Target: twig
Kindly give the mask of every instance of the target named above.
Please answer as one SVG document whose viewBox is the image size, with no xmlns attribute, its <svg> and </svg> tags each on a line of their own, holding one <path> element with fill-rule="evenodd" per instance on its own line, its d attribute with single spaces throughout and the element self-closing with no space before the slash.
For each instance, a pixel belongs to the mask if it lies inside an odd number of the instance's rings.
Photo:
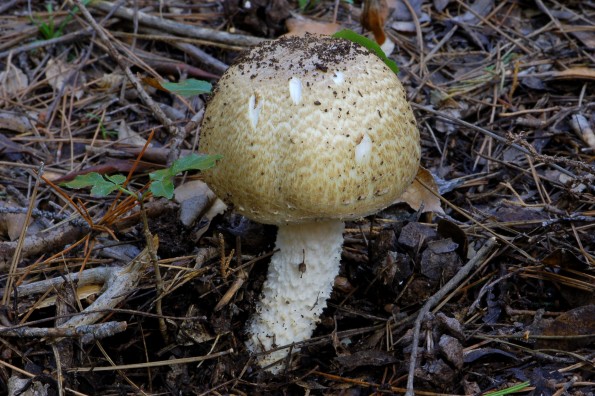
<svg viewBox="0 0 595 396">
<path fill-rule="evenodd" d="M 417 15 L 414 8 L 409 0 L 404 0 L 403 2 L 407 8 L 411 16 L 413 22 L 415 26 L 418 49 L 419 60 L 418 62 L 419 66 L 419 70 L 422 75 L 428 75 L 427 61 L 425 59 L 425 55 L 423 35 L 422 29 Z"/>
<path fill-rule="evenodd" d="M 220 74 L 224 73 L 227 69 L 228 65 L 202 50 L 192 43 L 186 42 L 183 41 L 171 36 L 163 36 L 162 32 L 153 29 L 145 28 L 140 31 L 145 31 L 150 34 L 140 36 L 145 39 L 160 40 L 164 41 L 176 48 L 180 49 L 182 51 L 187 53 L 190 57 Z"/>
<path fill-rule="evenodd" d="M 260 38 L 238 34 L 232 34 L 225 32 L 185 24 L 165 19 L 128 8 L 123 7 L 119 7 L 113 12 L 116 17 L 128 20 L 133 20 L 137 17 L 140 24 L 152 27 L 161 31 L 169 31 L 183 36 L 212 41 L 212 45 L 222 44 L 245 47 L 254 45 L 267 40 Z M 104 1 L 96 1 L 89 5 L 104 12 L 110 12 L 118 6 L 113 3 Z M 77 4 L 81 1 L 76 0 Z"/>
<path fill-rule="evenodd" d="M 595 174 L 595 168 L 583 162 L 560 157 L 554 157 L 540 154 L 529 148 L 520 145 L 489 130 L 454 117 L 442 112 L 429 108 L 429 107 L 411 103 L 411 106 L 416 109 L 424 111 L 444 119 L 482 133 L 500 142 L 516 149 L 524 154 L 531 155 L 546 163 L 555 169 L 573 178 L 578 179 L 578 176 L 572 172 L 558 165 L 557 162 L 563 163 L 575 167 L 591 174 Z"/>
<path fill-rule="evenodd" d="M 87 36 L 91 35 L 92 31 L 91 27 L 86 29 L 74 32 L 58 37 L 46 40 L 37 40 L 31 43 L 26 44 L 20 47 L 1 52 L 0 53 L 0 59 L 6 58 L 10 55 L 15 56 L 21 53 L 28 52 L 38 48 L 46 47 L 50 47 L 56 44 L 65 43 L 71 42 Z"/>
<path fill-rule="evenodd" d="M 6 3 L 0 6 L 0 15 L 14 6 L 22 0 L 11 0 Z"/>
<path fill-rule="evenodd" d="M 407 389 L 406 396 L 415 396 L 414 385 L 414 380 L 421 325 L 426 315 L 439 301 L 462 281 L 470 272 L 477 265 L 488 255 L 496 244 L 496 239 L 492 236 L 470 261 L 457 272 L 439 291 L 429 298 L 419 312 L 415 321 L 414 330 L 407 385 Z"/>
<path fill-rule="evenodd" d="M 115 307 L 123 301 L 135 288 L 138 284 L 149 261 L 148 256 L 148 250 L 146 247 L 139 255 L 123 268 L 98 268 L 84 271 L 81 273 L 68 274 L 61 278 L 36 282 L 32 284 L 17 287 L 17 292 L 21 295 L 27 295 L 42 292 L 52 287 L 56 287 L 65 282 L 72 282 L 78 280 L 80 285 L 92 283 L 99 283 L 103 281 L 106 289 L 95 301 L 80 313 L 72 317 L 71 319 L 59 326 L 59 328 L 75 328 L 86 325 L 90 325 L 95 323 L 108 314 L 110 309 Z M 158 244 L 156 238 L 153 242 L 154 246 Z"/>
<path fill-rule="evenodd" d="M 44 210 L 34 209 L 30 212 L 32 216 L 42 219 L 46 219 L 62 221 L 68 221 L 74 225 L 79 226 L 85 226 L 88 224 L 79 218 L 73 218 L 70 215 L 61 213 L 56 213 Z M 16 207 L 0 207 L 0 214 L 24 214 L 28 213 L 28 208 Z"/>
<path fill-rule="evenodd" d="M 115 334 L 125 331 L 127 327 L 127 323 L 123 321 L 117 322 L 112 321 L 103 323 L 64 328 L 60 327 L 43 328 L 26 326 L 13 328 L 9 327 L 0 327 L 0 334 L 4 337 L 16 337 L 21 338 L 25 337 L 44 338 L 58 338 L 62 337 L 75 338 L 79 338 L 83 344 L 89 343 L 104 338 L 112 336 Z"/>
<path fill-rule="evenodd" d="M 167 343 L 169 338 L 167 332 L 167 328 L 164 318 L 163 320 L 162 301 L 161 297 L 165 294 L 165 289 L 159 266 L 157 255 L 157 246 L 155 245 L 156 237 L 152 236 L 149 228 L 147 216 L 143 198 L 139 196 L 140 210 L 143 226 L 143 233 L 145 237 L 146 244 L 149 257 L 154 269 L 155 280 L 157 291 L 157 299 L 155 303 L 155 308 L 156 312 L 160 317 L 158 321 L 159 323 L 159 329 L 165 342 Z"/>
<path fill-rule="evenodd" d="M 63 396 L 64 395 L 64 391 L 63 382 L 64 381 L 61 362 L 60 355 L 58 348 L 56 344 L 52 344 L 51 347 L 54 354 L 54 359 L 56 363 L 56 369 L 57 377 L 56 381 L 58 385 L 58 394 L 59 396 Z"/>
<path fill-rule="evenodd" d="M 102 42 L 106 47 L 109 53 L 114 59 L 125 73 L 128 79 L 136 89 L 142 102 L 151 109 L 153 114 L 168 131 L 173 138 L 183 132 L 170 120 L 156 103 L 152 99 L 144 89 L 140 81 L 132 72 L 128 66 L 128 62 L 122 57 L 113 44 L 105 29 L 96 22 L 83 3 L 79 0 L 75 0 L 76 3 L 84 17 L 97 33 Z"/>
<path fill-rule="evenodd" d="M 42 162 L 37 173 L 36 181 L 31 195 L 25 221 L 24 221 L 18 241 L 13 255 L 11 264 L 8 272 L 8 276 L 4 291 L 2 298 L 2 305 L 7 306 L 10 300 L 16 269 L 21 256 L 21 253 L 25 244 L 25 238 L 31 216 L 31 213 L 35 205 L 35 202 L 41 179 L 40 177 L 43 173 L 44 169 L 44 163 Z M 0 261 L 2 256 L 0 251 Z"/>
<path fill-rule="evenodd" d="M 91 269 L 85 270 L 81 272 L 70 273 L 63 276 L 18 286 L 17 289 L 17 294 L 21 297 L 42 293 L 49 289 L 59 288 L 62 285 L 67 282 L 72 283 L 76 283 L 79 287 L 91 284 L 106 283 L 114 274 L 119 269 L 114 267 L 99 267 Z"/>
<path fill-rule="evenodd" d="M 227 350 L 203 356 L 193 357 L 151 362 L 123 365 L 99 367 L 79 368 L 74 368 L 67 371 L 72 372 L 90 372 L 122 370 L 144 368 L 148 367 L 169 366 L 176 364 L 182 364 L 193 363 L 216 358 L 227 355 L 235 351 L 231 348 Z"/>
</svg>

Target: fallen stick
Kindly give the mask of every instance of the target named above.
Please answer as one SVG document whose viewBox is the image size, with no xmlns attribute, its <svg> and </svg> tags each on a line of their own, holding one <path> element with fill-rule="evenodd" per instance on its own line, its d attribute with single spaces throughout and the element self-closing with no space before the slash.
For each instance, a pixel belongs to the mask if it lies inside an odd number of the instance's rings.
<svg viewBox="0 0 595 396">
<path fill-rule="evenodd" d="M 469 262 L 458 271 L 456 275 L 451 278 L 439 291 L 429 298 L 419 312 L 415 321 L 414 330 L 407 385 L 407 391 L 405 396 L 414 396 L 415 392 L 413 388 L 414 384 L 414 380 L 421 325 L 427 313 L 437 304 L 452 290 L 462 281 L 467 277 L 471 270 L 484 260 L 484 259 L 491 251 L 496 244 L 496 239 L 492 236 Z"/>
<path fill-rule="evenodd" d="M 23 338 L 27 337 L 48 338 L 60 338 L 64 337 L 73 338 L 79 338 L 82 343 L 85 344 L 101 339 L 109 337 L 121 332 L 125 331 L 127 327 L 127 323 L 122 321 L 118 322 L 113 321 L 104 323 L 65 328 L 61 327 L 53 328 L 41 328 L 24 326 L 22 327 L 0 327 L 0 335 L 4 337 L 16 337 Z"/>
<path fill-rule="evenodd" d="M 23 296 L 45 292 L 50 288 L 54 288 L 66 282 L 76 282 L 80 285 L 99 283 L 104 283 L 104 292 L 90 305 L 81 312 L 58 327 L 59 328 L 76 328 L 94 324 L 108 314 L 110 309 L 114 308 L 122 302 L 137 286 L 145 270 L 150 263 L 148 248 L 144 248 L 138 256 L 125 266 L 116 268 L 104 267 L 87 270 L 80 273 L 67 274 L 63 277 L 31 283 L 17 287 L 18 296 Z M 159 240 L 154 236 L 155 250 Z"/>
<path fill-rule="evenodd" d="M 107 13 L 113 12 L 114 16 L 131 21 L 136 20 L 142 25 L 148 26 L 163 31 L 171 32 L 182 36 L 209 41 L 213 45 L 222 44 L 236 46 L 246 47 L 255 45 L 266 40 L 261 38 L 246 35 L 229 33 L 212 29 L 199 27 L 162 18 L 128 8 L 122 7 L 110 2 L 104 1 L 97 1 L 89 4 L 89 6 Z"/>
</svg>

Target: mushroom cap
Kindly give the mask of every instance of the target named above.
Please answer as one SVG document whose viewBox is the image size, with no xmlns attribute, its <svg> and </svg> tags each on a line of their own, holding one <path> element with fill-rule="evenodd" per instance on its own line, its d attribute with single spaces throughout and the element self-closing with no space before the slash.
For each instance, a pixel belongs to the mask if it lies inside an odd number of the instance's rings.
<svg viewBox="0 0 595 396">
<path fill-rule="evenodd" d="M 348 220 L 361 217 L 377 212 L 393 203 L 412 181 L 418 169 L 420 158 L 420 138 L 412 110 L 406 99 L 404 89 L 397 77 L 380 58 L 363 47 L 350 41 L 323 36 L 306 35 L 262 43 L 239 58 L 222 76 L 207 107 L 201 129 L 200 148 L 203 153 L 224 155 L 218 165 L 204 173 L 205 179 L 219 197 L 235 206 L 236 211 L 251 219 L 266 224 L 285 224 L 334 219 Z"/>
</svg>

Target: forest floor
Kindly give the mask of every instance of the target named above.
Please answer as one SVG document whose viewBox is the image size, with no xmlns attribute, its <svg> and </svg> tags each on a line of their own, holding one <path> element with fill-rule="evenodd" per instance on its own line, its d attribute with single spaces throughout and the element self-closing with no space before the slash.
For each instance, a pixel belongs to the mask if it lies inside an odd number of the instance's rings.
<svg viewBox="0 0 595 396">
<path fill-rule="evenodd" d="M 0 394 L 150 395 L 225 394 L 367 395 L 405 393 L 408 386 L 418 395 L 512 393 L 539 395 L 593 395 L 595 385 L 595 3 L 591 1 L 453 0 L 336 1 L 246 0 L 74 2 L 5 0 L 0 8 Z M 230 211 L 220 215 L 222 205 L 201 180 L 200 172 L 184 172 L 175 177 L 176 200 L 151 195 L 149 174 L 197 151 L 199 129 L 208 94 L 181 96 L 160 84 L 190 78 L 215 83 L 242 50 L 287 32 L 334 31 L 341 27 L 368 34 L 359 21 L 385 17 L 383 27 L 366 26 L 395 43 L 392 55 L 415 113 L 422 138 L 422 171 L 417 177 L 431 192 L 418 191 L 418 201 L 395 204 L 374 217 L 347 222 L 341 269 L 331 298 L 312 339 L 299 345 L 285 369 L 275 377 L 258 368 L 245 346 L 245 324 L 255 308 L 274 246 L 275 228 L 253 223 Z M 72 189 L 63 183 L 93 173 L 100 175 L 90 183 L 95 189 Z"/>
</svg>

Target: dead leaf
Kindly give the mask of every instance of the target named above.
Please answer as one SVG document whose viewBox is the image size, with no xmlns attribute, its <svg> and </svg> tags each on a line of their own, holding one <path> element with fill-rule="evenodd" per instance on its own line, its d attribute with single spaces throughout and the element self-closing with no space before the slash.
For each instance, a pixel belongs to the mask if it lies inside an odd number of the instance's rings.
<svg viewBox="0 0 595 396">
<path fill-rule="evenodd" d="M 494 0 L 477 0 L 467 7 L 469 9 L 462 15 L 457 16 L 451 19 L 457 22 L 463 22 L 472 25 L 480 21 L 480 19 L 488 15 L 494 7 Z"/>
<path fill-rule="evenodd" d="M 560 315 L 550 324 L 544 328 L 542 335 L 549 336 L 563 336 L 565 339 L 540 339 L 537 343 L 537 348 L 552 348 L 564 350 L 573 350 L 588 346 L 595 341 L 595 305 L 588 305 L 573 309 Z"/>
<path fill-rule="evenodd" d="M 444 214 L 439 196 L 438 188 L 432 174 L 427 170 L 420 166 L 417 174 L 413 182 L 395 203 L 405 202 L 413 209 L 417 211 L 421 208 L 423 213 L 431 212 L 439 214 Z"/>
<path fill-rule="evenodd" d="M 194 232 L 195 241 L 207 231 L 211 221 L 214 217 L 225 212 L 227 205 L 214 194 L 207 184 L 199 180 L 195 180 L 183 184 L 177 187 L 174 191 L 174 199 L 180 204 L 179 221 L 187 227 L 193 226 L 200 217 L 200 228 Z"/>
<path fill-rule="evenodd" d="M 118 90 L 121 86 L 121 84 L 126 82 L 126 77 L 121 73 L 115 72 L 113 73 L 108 73 L 103 75 L 97 82 L 97 86 L 108 91 L 114 91 Z"/>
<path fill-rule="evenodd" d="M 449 238 L 428 242 L 427 248 L 423 251 L 419 265 L 420 269 L 420 273 L 433 282 L 439 282 L 442 284 L 446 282 L 455 275 L 462 266 L 460 258 L 456 252 L 458 245 Z"/>
<path fill-rule="evenodd" d="M 50 59 L 47 64 L 46 71 L 46 76 L 48 83 L 55 91 L 62 91 L 66 94 L 70 94 L 79 100 L 85 92 L 79 87 L 85 83 L 85 79 L 83 75 L 79 73 L 78 79 L 73 79 L 74 66 L 66 63 L 59 59 Z M 73 85 L 74 80 L 76 80 L 77 86 Z"/>
<path fill-rule="evenodd" d="M 385 22 L 389 13 L 389 9 L 387 0 L 364 0 L 363 9 L 360 19 L 361 24 L 363 28 L 372 32 L 376 41 L 382 48 L 386 55 L 390 54 L 394 48 L 394 44 L 386 36 L 384 29 Z M 384 44 L 389 44 L 388 42 L 392 43 L 392 47 L 389 45 L 384 48 Z"/>
<path fill-rule="evenodd" d="M 460 342 L 455 338 L 445 334 L 443 334 L 440 338 L 438 346 L 440 352 L 446 359 L 448 361 L 453 364 L 455 368 L 460 369 L 462 368 L 464 363 L 463 358 L 463 348 Z"/>
<path fill-rule="evenodd" d="M 580 271 L 588 269 L 581 261 L 577 256 L 567 249 L 561 248 L 557 248 L 541 260 L 543 264 L 551 267 L 555 267 L 563 269 L 577 270 Z"/>
<path fill-rule="evenodd" d="M 28 86 L 28 79 L 26 75 L 20 69 L 15 66 L 9 64 L 7 66 L 7 70 L 0 73 L 0 85 L 2 89 L 3 94 L 8 95 L 13 95 L 27 88 Z"/>
<path fill-rule="evenodd" d="M 494 203 L 486 207 L 486 213 L 490 214 L 492 220 L 498 223 L 513 223 L 520 228 L 533 228 L 535 223 L 548 219 L 543 210 L 539 208 L 529 207 L 515 201 L 509 201 L 503 200 L 498 203 Z"/>
<path fill-rule="evenodd" d="M 286 20 L 285 22 L 288 32 L 282 37 L 299 36 L 303 36 L 307 33 L 326 35 L 332 35 L 341 29 L 340 24 L 329 22 L 321 22 L 300 16 L 296 15 Z"/>
<path fill-rule="evenodd" d="M 356 352 L 352 355 L 340 356 L 335 357 L 334 360 L 346 370 L 351 370 L 363 366 L 382 366 L 396 362 L 396 357 L 391 353 L 378 350 L 365 350 Z"/>
<path fill-rule="evenodd" d="M 136 132 L 129 127 L 123 119 L 118 128 L 118 138 L 120 143 L 124 143 L 135 146 L 145 146 L 147 140 L 141 136 Z M 150 143 L 148 147 L 152 147 L 152 143 Z"/>
<path fill-rule="evenodd" d="M 0 215 L 0 234 L 4 234 L 7 235 L 10 241 L 15 241 L 19 236 L 21 232 L 27 218 L 26 214 L 22 213 L 6 213 Z M 18 205 L 9 198 L 7 202 L 0 202 L 0 207 L 7 208 L 18 208 Z"/>
<path fill-rule="evenodd" d="M 452 222 L 448 220 L 444 219 L 440 219 L 438 223 L 437 230 L 438 234 L 444 238 L 450 238 L 458 245 L 457 252 L 460 257 L 464 259 L 467 258 L 468 247 L 468 243 L 467 236 L 463 230 L 459 226 Z"/>
<path fill-rule="evenodd" d="M 433 228 L 424 224 L 416 222 L 411 222 L 404 226 L 399 234 L 398 241 L 399 245 L 403 246 L 412 250 L 417 250 L 425 243 L 429 241 L 434 240 L 438 237 L 437 231 Z"/>
<path fill-rule="evenodd" d="M 172 92 L 163 87 L 160 80 L 156 78 L 147 76 L 143 76 L 142 78 L 141 76 L 141 81 L 146 84 L 160 91 L 169 93 Z"/>
<path fill-rule="evenodd" d="M 92 285 L 84 285 L 78 288 L 77 289 L 77 298 L 80 300 L 86 299 L 95 295 L 99 294 L 101 291 L 103 286 L 98 284 Z M 52 296 L 45 299 L 39 304 L 35 306 L 35 309 L 39 309 L 48 307 L 52 306 L 56 304 L 57 296 Z"/>
<path fill-rule="evenodd" d="M 210 190 L 206 183 L 200 180 L 192 180 L 177 187 L 174 191 L 174 200 L 180 204 L 180 220 L 186 227 L 190 227 L 204 211 L 208 209 L 216 198 L 215 194 Z"/>
<path fill-rule="evenodd" d="M 23 154 L 35 155 L 34 151 L 23 145 L 18 143 L 13 142 L 13 141 L 3 134 L 0 134 L 0 158 L 6 159 L 12 161 L 18 161 L 22 160 L 24 156 Z"/>
<path fill-rule="evenodd" d="M 0 113 L 0 129 L 5 129 L 19 133 L 25 133 L 31 131 L 33 127 L 30 118 L 24 115 L 19 113 L 2 110 Z"/>
<path fill-rule="evenodd" d="M 398 21 L 413 21 L 413 16 L 411 13 L 411 8 L 416 15 L 419 19 L 422 15 L 422 4 L 425 2 L 422 0 L 407 0 L 407 4 L 404 0 L 388 0 L 388 7 L 393 11 L 391 17 Z"/>
<path fill-rule="evenodd" d="M 570 124 L 572 128 L 577 135 L 582 138 L 585 143 L 593 150 L 595 151 L 595 133 L 588 119 L 584 115 L 580 114 L 573 114 L 570 119 Z"/>
<path fill-rule="evenodd" d="M 595 69 L 584 67 L 574 67 L 562 71 L 554 72 L 552 76 L 553 79 L 566 80 L 595 80 Z"/>
<path fill-rule="evenodd" d="M 475 361 L 484 357 L 493 357 L 493 355 L 498 355 L 509 358 L 514 360 L 518 359 L 514 355 L 508 352 L 495 348 L 477 348 L 464 352 L 464 363 L 471 363 Z"/>
</svg>

